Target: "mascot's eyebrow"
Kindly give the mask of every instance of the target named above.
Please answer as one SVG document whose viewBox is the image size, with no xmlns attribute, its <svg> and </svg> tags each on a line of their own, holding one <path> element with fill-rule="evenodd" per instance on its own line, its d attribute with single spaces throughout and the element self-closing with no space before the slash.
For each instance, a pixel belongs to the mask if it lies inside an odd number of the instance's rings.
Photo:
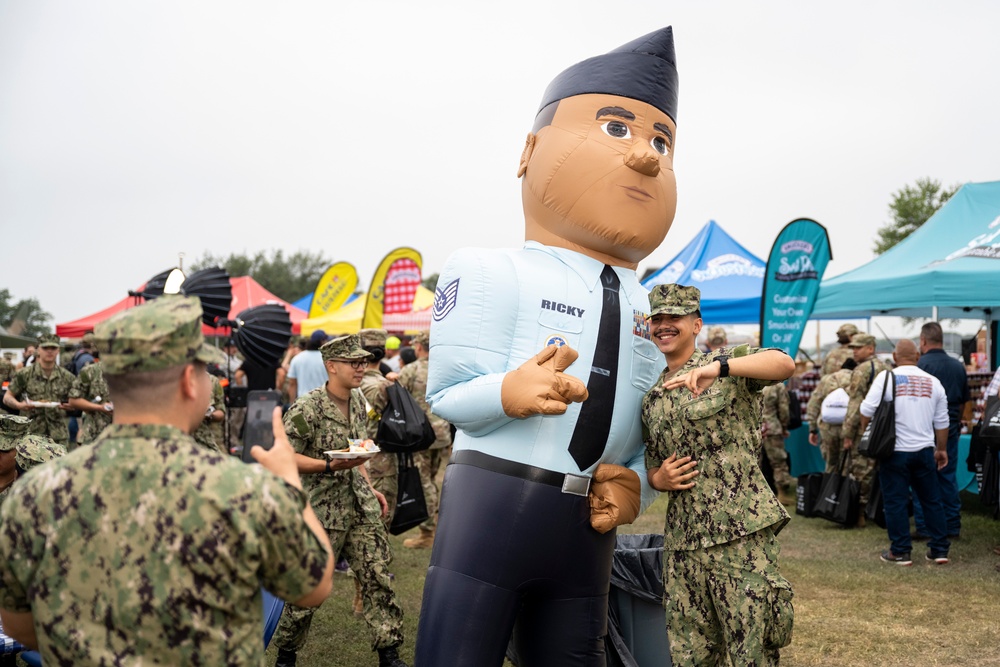
<svg viewBox="0 0 1000 667">
<path fill-rule="evenodd" d="M 666 135 L 672 143 L 673 137 L 672 133 L 669 128 L 665 125 L 661 123 L 654 123 L 654 129 Z"/>
<path fill-rule="evenodd" d="M 595 119 L 608 115 L 621 117 L 627 120 L 635 120 L 635 116 L 632 112 L 620 107 L 603 107 L 597 113 Z"/>
</svg>

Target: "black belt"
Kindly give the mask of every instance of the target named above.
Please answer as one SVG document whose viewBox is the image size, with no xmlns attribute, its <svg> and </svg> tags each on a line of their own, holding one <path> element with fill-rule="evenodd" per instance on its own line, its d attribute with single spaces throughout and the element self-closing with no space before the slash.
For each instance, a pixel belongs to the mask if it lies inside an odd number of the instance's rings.
<svg viewBox="0 0 1000 667">
<path fill-rule="evenodd" d="M 564 493 L 581 496 L 588 495 L 591 480 L 589 476 L 566 473 L 561 473 L 517 462 L 499 458 L 474 450 L 465 449 L 455 452 L 451 455 L 449 463 L 468 465 L 533 482 L 541 483 L 559 488 Z"/>
</svg>

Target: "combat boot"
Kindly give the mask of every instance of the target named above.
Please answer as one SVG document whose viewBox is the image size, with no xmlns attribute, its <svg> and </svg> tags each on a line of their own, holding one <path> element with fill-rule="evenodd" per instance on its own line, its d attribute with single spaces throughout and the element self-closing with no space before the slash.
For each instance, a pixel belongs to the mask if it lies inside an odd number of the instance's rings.
<svg viewBox="0 0 1000 667">
<path fill-rule="evenodd" d="M 796 504 L 796 499 L 794 495 L 790 493 L 790 487 L 786 485 L 778 488 L 777 500 L 784 506 L 790 506 Z"/>
<path fill-rule="evenodd" d="M 858 528 L 863 528 L 866 526 L 866 522 L 865 515 L 866 505 L 863 504 L 859 506 L 859 512 L 857 521 L 856 526 Z"/>
<path fill-rule="evenodd" d="M 432 547 L 435 534 L 433 530 L 428 530 L 421 527 L 420 530 L 420 536 L 415 538 L 409 538 L 404 540 L 403 545 L 405 548 L 416 549 L 428 549 Z"/>
<path fill-rule="evenodd" d="M 396 647 L 390 647 L 388 648 L 378 649 L 379 663 L 379 667 L 409 667 L 403 660 L 399 658 Z"/>
<path fill-rule="evenodd" d="M 296 650 L 280 649 L 278 651 L 275 667 L 295 667 L 297 657 Z"/>
</svg>

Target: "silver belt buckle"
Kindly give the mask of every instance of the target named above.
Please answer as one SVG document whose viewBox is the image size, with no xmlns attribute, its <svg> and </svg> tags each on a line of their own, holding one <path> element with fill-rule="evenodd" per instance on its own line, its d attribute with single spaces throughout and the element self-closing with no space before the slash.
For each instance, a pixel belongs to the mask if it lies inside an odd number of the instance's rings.
<svg viewBox="0 0 1000 667">
<path fill-rule="evenodd" d="M 565 475 L 561 490 L 564 493 L 581 496 L 587 496 L 588 494 L 591 481 L 591 477 L 567 473 Z"/>
</svg>

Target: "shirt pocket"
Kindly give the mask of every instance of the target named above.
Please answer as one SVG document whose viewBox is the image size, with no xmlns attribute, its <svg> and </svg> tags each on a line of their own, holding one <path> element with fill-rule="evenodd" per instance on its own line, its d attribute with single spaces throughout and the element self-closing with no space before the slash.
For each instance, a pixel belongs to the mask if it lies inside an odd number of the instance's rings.
<svg viewBox="0 0 1000 667">
<path fill-rule="evenodd" d="M 580 340 L 583 329 L 583 321 L 581 317 L 549 310 L 541 310 L 538 319 L 540 339 L 537 346 L 529 357 L 535 354 L 549 344 L 565 344 L 580 352 Z"/>
<path fill-rule="evenodd" d="M 632 356 L 631 379 L 633 386 L 645 392 L 652 388 L 662 369 L 663 355 L 653 342 L 632 334 Z"/>
<path fill-rule="evenodd" d="M 730 400 L 728 393 L 719 391 L 713 392 L 709 391 L 693 399 L 684 406 L 684 414 L 686 418 L 694 421 L 698 421 L 708 419 L 720 413 Z M 686 389 L 682 389 L 679 391 L 686 391 Z"/>
</svg>

